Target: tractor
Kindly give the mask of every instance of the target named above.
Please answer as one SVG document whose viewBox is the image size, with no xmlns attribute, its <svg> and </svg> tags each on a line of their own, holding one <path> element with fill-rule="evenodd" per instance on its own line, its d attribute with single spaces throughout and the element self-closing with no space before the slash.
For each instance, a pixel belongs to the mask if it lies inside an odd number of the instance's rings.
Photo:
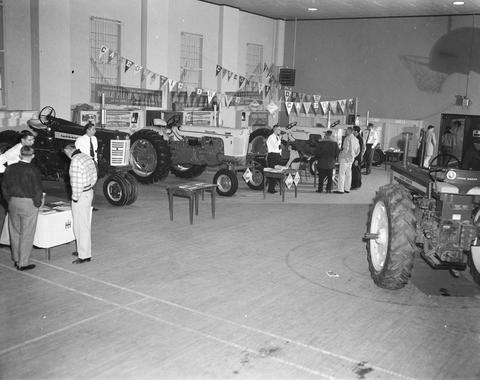
<svg viewBox="0 0 480 380">
<path fill-rule="evenodd" d="M 231 196 L 238 190 L 237 168 L 244 168 L 247 164 L 247 154 L 249 134 L 248 128 L 238 129 L 208 126 L 198 126 L 182 125 L 182 115 L 174 114 L 166 121 L 159 119 L 153 119 L 153 125 L 144 127 L 130 136 L 131 146 L 132 172 L 139 182 L 147 184 L 153 183 L 163 179 L 171 172 L 176 176 L 182 178 L 193 178 L 203 173 L 207 166 L 220 168 L 214 175 L 213 182 L 217 184 L 217 194 L 224 196 Z"/>
<path fill-rule="evenodd" d="M 40 111 L 38 118 L 29 120 L 28 125 L 35 135 L 35 142 L 33 146 L 35 153 L 34 163 L 40 171 L 44 180 L 68 180 L 69 160 L 63 152 L 64 147 L 75 142 L 76 138 L 84 134 L 84 127 L 69 121 L 55 117 L 55 110 L 48 105 Z M 116 206 L 130 205 L 136 201 L 138 193 L 138 184 L 134 177 L 130 174 L 129 155 L 130 140 L 128 134 L 121 132 L 103 129 L 98 129 L 96 135 L 98 142 L 98 178 L 106 177 L 103 184 L 103 193 L 109 203 Z M 11 130 L 7 130 L 0 133 L 0 149 L 2 153 L 20 141 L 20 136 L 18 132 Z"/>
<path fill-rule="evenodd" d="M 430 168 L 426 169 L 407 162 L 406 154 L 402 163 L 392 163 L 391 168 L 391 183 L 383 186 L 377 192 L 370 209 L 365 237 L 369 270 L 374 282 L 377 286 L 388 289 L 400 289 L 408 283 L 412 271 L 415 253 L 419 252 L 422 258 L 434 269 L 448 269 L 455 276 L 468 267 L 475 282 L 480 285 L 480 171 L 464 170 L 456 157 L 442 154 L 437 156 L 431 161 Z M 408 153 L 408 137 L 405 149 Z"/>
</svg>

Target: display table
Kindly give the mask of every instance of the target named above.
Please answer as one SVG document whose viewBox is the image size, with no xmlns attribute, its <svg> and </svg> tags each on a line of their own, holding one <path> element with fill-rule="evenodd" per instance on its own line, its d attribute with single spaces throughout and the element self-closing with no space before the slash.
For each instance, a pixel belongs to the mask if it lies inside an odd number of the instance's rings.
<svg viewBox="0 0 480 380">
<path fill-rule="evenodd" d="M 70 204 L 63 202 L 57 202 L 46 205 L 40 210 L 37 221 L 36 230 L 33 243 L 36 247 L 45 249 L 47 259 L 50 260 L 50 248 L 68 243 L 74 241 L 75 237 L 73 232 L 73 228 L 71 208 Z M 10 245 L 8 226 L 8 213 L 0 237 L 0 244 Z"/>
<path fill-rule="evenodd" d="M 282 197 L 282 202 L 286 201 L 285 200 L 285 188 L 286 180 L 289 174 L 293 177 L 295 177 L 298 171 L 295 169 L 284 169 L 264 168 L 264 181 L 263 194 L 264 200 L 266 197 L 266 192 L 268 179 L 278 179 L 280 183 L 280 194 Z M 295 194 L 295 198 L 297 198 L 297 185 L 294 180 L 292 183 L 294 187 Z"/>
<path fill-rule="evenodd" d="M 190 224 L 193 224 L 193 210 L 195 207 L 195 215 L 198 215 L 198 209 L 199 195 L 202 194 L 202 201 L 204 198 L 204 192 L 209 191 L 211 195 L 211 202 L 212 218 L 215 219 L 215 206 L 216 192 L 217 184 L 203 183 L 193 183 L 189 184 L 185 184 L 174 186 L 167 187 L 167 191 L 169 203 L 170 220 L 173 221 L 173 196 L 181 197 L 189 199 L 189 216 Z"/>
</svg>

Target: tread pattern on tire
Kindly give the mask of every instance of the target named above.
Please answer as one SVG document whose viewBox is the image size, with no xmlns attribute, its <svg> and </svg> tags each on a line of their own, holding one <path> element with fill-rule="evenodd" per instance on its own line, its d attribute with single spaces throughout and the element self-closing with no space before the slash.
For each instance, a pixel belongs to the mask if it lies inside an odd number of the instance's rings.
<svg viewBox="0 0 480 380">
<path fill-rule="evenodd" d="M 237 191 L 238 187 L 238 180 L 235 173 L 230 170 L 226 169 L 222 169 L 218 170 L 213 179 L 213 183 L 216 184 L 218 179 L 221 175 L 225 175 L 229 177 L 231 181 L 231 187 L 228 191 L 224 192 L 223 192 L 217 187 L 216 192 L 221 196 L 231 196 Z"/>
<path fill-rule="evenodd" d="M 414 256 L 418 249 L 415 244 L 416 228 L 416 219 L 414 213 L 415 207 L 408 192 L 402 186 L 389 184 L 381 187 L 377 193 L 373 203 L 370 208 L 367 229 L 370 230 L 371 218 L 374 207 L 377 202 L 382 201 L 385 205 L 387 210 L 389 225 L 389 235 L 388 250 L 383 269 L 379 273 L 374 269 L 370 255 L 370 241 L 367 242 L 367 255 L 371 276 L 375 284 L 383 288 L 392 289 L 399 289 L 405 286 L 410 278 L 413 265 Z"/>
<path fill-rule="evenodd" d="M 104 180 L 103 187 L 103 192 L 106 199 L 109 203 L 115 206 L 122 206 L 126 205 L 130 197 L 130 185 L 127 181 L 122 174 L 116 174 L 109 176 Z M 113 201 L 108 194 L 108 186 L 109 182 L 117 182 L 122 188 L 122 197 L 117 201 Z"/>
<path fill-rule="evenodd" d="M 157 165 L 153 173 L 148 176 L 139 176 L 132 170 L 129 172 L 140 182 L 146 184 L 154 183 L 165 178 L 169 173 L 171 166 L 171 152 L 168 143 L 155 131 L 147 129 L 143 129 L 135 133 L 131 136 L 131 147 L 135 141 L 142 139 L 149 141 L 154 147 L 157 157 Z"/>
</svg>

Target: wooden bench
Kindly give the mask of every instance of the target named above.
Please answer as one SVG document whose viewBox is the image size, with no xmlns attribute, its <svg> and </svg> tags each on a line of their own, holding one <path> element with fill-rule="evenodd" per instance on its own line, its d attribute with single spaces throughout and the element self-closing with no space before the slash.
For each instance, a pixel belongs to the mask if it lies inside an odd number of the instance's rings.
<svg viewBox="0 0 480 380">
<path fill-rule="evenodd" d="M 216 191 L 217 185 L 208 183 L 191 183 L 189 184 L 182 184 L 180 185 L 167 187 L 167 191 L 169 202 L 169 206 L 170 220 L 173 221 L 173 197 L 175 196 L 189 199 L 189 216 L 190 224 L 193 224 L 193 211 L 195 207 L 195 215 L 198 215 L 198 209 L 199 195 L 202 194 L 202 201 L 204 198 L 204 192 L 208 190 L 211 194 L 211 202 L 212 218 L 215 219 L 215 207 Z"/>
<path fill-rule="evenodd" d="M 280 183 L 280 194 L 282 197 L 282 202 L 286 201 L 285 200 L 285 182 L 289 174 L 294 178 L 298 171 L 294 169 L 281 169 L 264 168 L 264 183 L 263 194 L 264 200 L 266 197 L 267 181 L 269 178 L 274 180 L 278 179 Z M 293 182 L 295 193 L 295 198 L 297 198 L 297 185 Z"/>
</svg>

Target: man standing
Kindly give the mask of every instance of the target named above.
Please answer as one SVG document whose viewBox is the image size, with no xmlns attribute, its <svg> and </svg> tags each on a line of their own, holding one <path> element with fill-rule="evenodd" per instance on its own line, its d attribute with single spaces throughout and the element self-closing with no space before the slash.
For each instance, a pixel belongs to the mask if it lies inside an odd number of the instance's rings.
<svg viewBox="0 0 480 380">
<path fill-rule="evenodd" d="M 5 171 L 2 186 L 4 197 L 8 203 L 9 217 L 9 230 L 12 259 L 17 269 L 23 271 L 35 268 L 35 264 L 29 264 L 29 260 L 32 250 L 39 208 L 42 200 L 42 186 L 40 174 L 38 170 L 31 162 L 34 157 L 34 151 L 32 147 L 28 146 L 23 146 L 20 150 L 20 161 L 8 166 Z"/>
<path fill-rule="evenodd" d="M 20 142 L 15 145 L 0 155 L 0 187 L 2 182 L 2 178 L 6 169 L 6 165 L 11 165 L 20 161 L 20 151 L 23 146 L 32 146 L 35 140 L 34 135 L 31 131 L 27 130 L 23 130 L 20 134 Z M 2 231 L 5 219 L 7 205 L 6 201 L 0 195 L 0 231 Z"/>
<path fill-rule="evenodd" d="M 353 134 L 358 140 L 360 148 L 360 153 L 356 157 L 352 166 L 352 177 L 351 188 L 352 190 L 360 188 L 362 184 L 361 177 L 361 165 L 362 157 L 364 153 L 364 143 L 362 137 L 360 133 L 360 126 L 353 126 Z"/>
<path fill-rule="evenodd" d="M 91 208 L 93 197 L 93 187 L 97 180 L 97 171 L 94 162 L 90 156 L 81 152 L 82 151 L 69 144 L 64 150 L 65 154 L 71 159 L 70 169 L 69 170 L 70 182 L 72 190 L 72 209 L 73 229 L 76 240 L 78 258 L 72 262 L 78 264 L 91 261 Z"/>
<path fill-rule="evenodd" d="M 423 165 L 425 169 L 430 167 L 430 161 L 434 153 L 434 149 L 436 145 L 435 133 L 433 125 L 429 125 L 427 131 L 425 135 L 425 152 Z"/>
<path fill-rule="evenodd" d="M 333 172 L 339 153 L 339 148 L 337 142 L 332 139 L 332 130 L 327 130 L 325 133 L 325 139 L 319 141 L 315 148 L 314 155 L 317 160 L 317 170 L 319 178 L 318 193 L 322 193 L 325 178 L 327 178 L 326 192 L 329 193 L 332 191 L 333 183 Z"/>
<path fill-rule="evenodd" d="M 268 137 L 266 142 L 267 146 L 267 163 L 268 167 L 273 168 L 281 162 L 281 149 L 280 128 L 278 125 L 274 125 L 272 134 Z M 268 186 L 268 193 L 275 193 L 275 187 L 276 181 L 272 179 L 269 179 Z"/>
<path fill-rule="evenodd" d="M 75 142 L 75 148 L 80 150 L 83 153 L 90 156 L 97 164 L 98 162 L 98 155 L 97 157 L 98 143 L 96 136 L 95 138 L 96 129 L 94 123 L 89 122 L 85 125 L 84 130 L 85 134 L 77 138 Z"/>
<path fill-rule="evenodd" d="M 365 144 L 366 148 L 364 158 L 365 159 L 366 175 L 371 174 L 371 168 L 373 159 L 374 151 L 377 145 L 378 145 L 378 141 L 377 134 L 372 123 L 368 123 L 367 128 L 364 132 L 363 140 Z"/>
<path fill-rule="evenodd" d="M 456 136 L 452 133 L 451 128 L 451 126 L 447 126 L 445 132 L 442 136 L 440 142 L 440 153 L 443 155 L 453 155 L 453 152 L 456 145 Z M 449 158 L 450 157 L 443 157 L 443 159 L 441 163 L 439 163 L 443 166 L 446 166 L 448 162 Z"/>
<path fill-rule="evenodd" d="M 360 148 L 358 140 L 353 134 L 353 128 L 349 126 L 346 130 L 346 136 L 343 142 L 342 149 L 339 155 L 339 166 L 338 189 L 335 193 L 343 194 L 344 192 L 349 194 L 350 190 L 352 177 L 352 165 L 356 157 L 360 152 Z"/>
</svg>

